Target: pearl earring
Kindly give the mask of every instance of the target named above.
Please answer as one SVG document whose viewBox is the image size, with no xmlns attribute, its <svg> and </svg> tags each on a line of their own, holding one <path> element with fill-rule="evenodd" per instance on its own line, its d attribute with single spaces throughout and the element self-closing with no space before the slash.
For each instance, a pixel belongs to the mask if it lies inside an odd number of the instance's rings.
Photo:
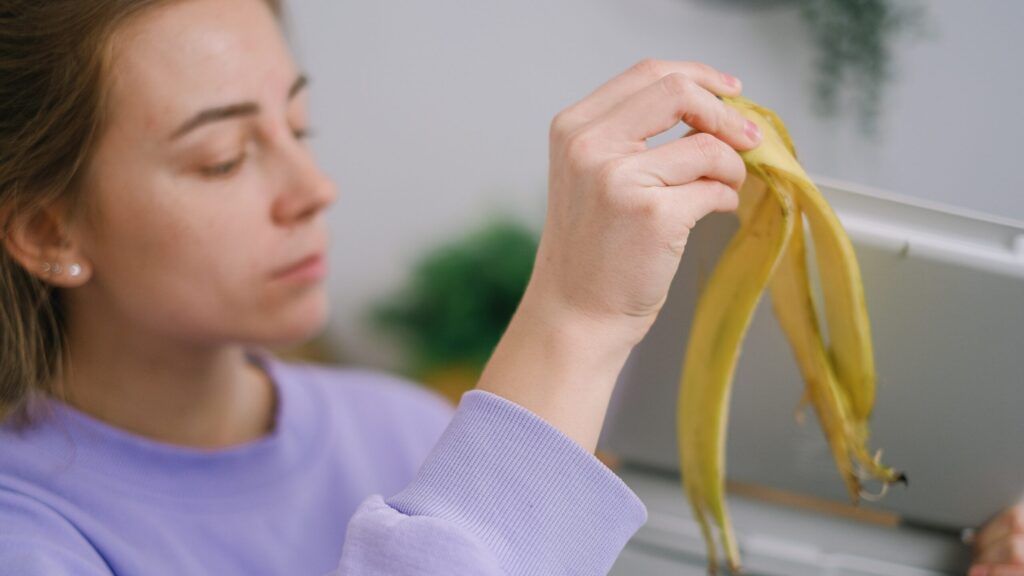
<svg viewBox="0 0 1024 576">
<path fill-rule="evenodd" d="M 59 263 L 54 263 L 44 262 L 41 267 L 43 272 L 48 275 L 60 275 L 63 271 L 63 266 Z M 69 276 L 74 277 L 80 276 L 82 272 L 82 267 L 76 263 L 71 263 L 67 269 Z"/>
</svg>

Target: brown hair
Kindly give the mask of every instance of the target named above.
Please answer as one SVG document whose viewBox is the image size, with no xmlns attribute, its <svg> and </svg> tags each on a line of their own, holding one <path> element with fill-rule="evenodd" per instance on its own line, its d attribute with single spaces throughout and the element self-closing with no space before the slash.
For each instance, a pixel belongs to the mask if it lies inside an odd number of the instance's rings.
<svg viewBox="0 0 1024 576">
<path fill-rule="evenodd" d="M 0 240 L 6 236 L 15 220 L 55 205 L 73 210 L 77 200 L 75 183 L 90 159 L 91 152 L 104 125 L 104 95 L 112 33 L 133 14 L 171 0 L 0 0 Z M 59 394 L 54 387 L 66 365 L 66 322 L 59 291 L 22 268 L 5 249 L 0 248 L 0 423 L 14 414 L 22 425 L 29 420 L 24 409 L 33 393 Z M 264 0 L 280 19 L 282 0 Z"/>
</svg>

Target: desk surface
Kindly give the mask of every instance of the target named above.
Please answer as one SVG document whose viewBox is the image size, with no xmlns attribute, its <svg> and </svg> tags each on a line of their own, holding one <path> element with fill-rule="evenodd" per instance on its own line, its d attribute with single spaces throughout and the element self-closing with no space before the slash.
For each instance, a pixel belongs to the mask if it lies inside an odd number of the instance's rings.
<svg viewBox="0 0 1024 576">
<path fill-rule="evenodd" d="M 905 526 L 890 527 L 786 507 L 738 495 L 729 495 L 728 504 L 735 526 L 745 568 L 744 574 L 751 576 L 932 576 L 965 574 L 970 561 L 970 551 L 954 534 Z M 705 547 L 677 478 L 666 474 L 627 467 L 617 472 L 645 503 L 649 512 L 649 520 L 630 542 L 611 573 L 616 576 L 649 575 L 695 576 L 705 574 Z"/>
</svg>

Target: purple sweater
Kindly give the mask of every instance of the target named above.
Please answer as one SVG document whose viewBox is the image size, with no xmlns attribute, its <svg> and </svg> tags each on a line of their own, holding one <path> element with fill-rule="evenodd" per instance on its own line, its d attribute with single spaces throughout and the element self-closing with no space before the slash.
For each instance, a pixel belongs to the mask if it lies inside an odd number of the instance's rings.
<svg viewBox="0 0 1024 576">
<path fill-rule="evenodd" d="M 105 424 L 55 400 L 47 401 L 50 416 L 22 432 L 0 426 L 0 574 L 34 575 L 326 575 L 586 575 L 607 573 L 625 544 L 646 519 L 646 508 L 618 477 L 585 450 L 531 412 L 494 394 L 469 391 L 454 412 L 441 398 L 397 376 L 378 371 L 283 362 L 268 355 L 252 355 L 269 373 L 278 395 L 276 426 L 267 436 L 241 446 L 207 452 L 156 442 Z"/>
</svg>

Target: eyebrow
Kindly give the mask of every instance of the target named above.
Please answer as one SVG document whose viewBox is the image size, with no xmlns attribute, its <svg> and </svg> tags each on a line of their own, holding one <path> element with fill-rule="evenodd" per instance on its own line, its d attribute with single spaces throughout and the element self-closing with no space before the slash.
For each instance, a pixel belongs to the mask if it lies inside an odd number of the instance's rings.
<svg viewBox="0 0 1024 576">
<path fill-rule="evenodd" d="M 185 122 L 172 134 L 171 139 L 176 140 L 195 129 L 209 123 L 236 118 L 257 115 L 261 109 L 256 102 L 243 102 L 212 108 L 201 111 Z M 308 76 L 299 75 L 288 91 L 287 100 L 291 100 L 309 84 Z"/>
</svg>

